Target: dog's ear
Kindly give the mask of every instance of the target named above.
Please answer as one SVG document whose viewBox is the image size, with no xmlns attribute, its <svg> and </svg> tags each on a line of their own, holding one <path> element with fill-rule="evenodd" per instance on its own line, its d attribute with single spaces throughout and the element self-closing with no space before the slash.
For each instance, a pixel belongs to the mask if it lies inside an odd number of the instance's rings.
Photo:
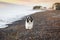
<svg viewBox="0 0 60 40">
<path fill-rule="evenodd" d="M 29 22 L 29 17 L 26 17 L 26 21 Z"/>
<path fill-rule="evenodd" d="M 29 22 L 29 19 L 27 17 L 27 22 Z"/>
<path fill-rule="evenodd" d="M 31 21 L 32 23 L 33 19 L 30 15 Z"/>
</svg>

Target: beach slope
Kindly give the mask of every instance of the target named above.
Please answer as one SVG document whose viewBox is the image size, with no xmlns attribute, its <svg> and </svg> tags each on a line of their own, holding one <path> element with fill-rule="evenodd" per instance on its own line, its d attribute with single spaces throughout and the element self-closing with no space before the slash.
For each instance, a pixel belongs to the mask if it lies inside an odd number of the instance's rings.
<svg viewBox="0 0 60 40">
<path fill-rule="evenodd" d="M 10 25 L 6 28 L 2 29 L 0 29 L 0 40 L 60 40 L 60 10 L 50 10 L 52 11 L 39 12 L 36 13 L 31 15 L 32 16 L 34 20 L 34 24 L 33 29 L 29 30 L 26 30 L 25 27 L 25 20 L 24 19 L 22 20 L 17 21 L 12 23 L 14 24 L 8 24 Z"/>
</svg>

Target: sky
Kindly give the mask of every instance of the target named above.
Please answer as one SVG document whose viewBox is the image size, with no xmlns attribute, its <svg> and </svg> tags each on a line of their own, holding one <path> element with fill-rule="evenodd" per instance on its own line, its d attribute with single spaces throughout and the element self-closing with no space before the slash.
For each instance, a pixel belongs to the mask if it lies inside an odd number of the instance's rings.
<svg viewBox="0 0 60 40">
<path fill-rule="evenodd" d="M 16 4 L 20 5 L 20 4 L 24 5 L 28 5 L 39 4 L 45 6 L 50 6 L 48 7 L 52 6 L 52 4 L 56 2 L 60 2 L 60 0 L 0 0 L 0 2 L 6 2 Z"/>
<path fill-rule="evenodd" d="M 0 0 L 1 1 L 5 2 L 16 3 L 24 3 L 22 2 L 34 3 L 46 2 L 60 2 L 60 0 Z"/>
</svg>

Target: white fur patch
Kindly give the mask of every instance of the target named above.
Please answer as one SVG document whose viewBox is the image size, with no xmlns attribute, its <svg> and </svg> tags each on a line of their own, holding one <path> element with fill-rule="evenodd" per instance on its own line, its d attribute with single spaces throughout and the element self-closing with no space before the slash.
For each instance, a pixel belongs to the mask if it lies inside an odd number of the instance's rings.
<svg viewBox="0 0 60 40">
<path fill-rule="evenodd" d="M 30 20 L 29 22 L 25 21 L 25 28 L 28 29 L 32 29 L 33 27 L 33 21 L 31 22 Z"/>
</svg>

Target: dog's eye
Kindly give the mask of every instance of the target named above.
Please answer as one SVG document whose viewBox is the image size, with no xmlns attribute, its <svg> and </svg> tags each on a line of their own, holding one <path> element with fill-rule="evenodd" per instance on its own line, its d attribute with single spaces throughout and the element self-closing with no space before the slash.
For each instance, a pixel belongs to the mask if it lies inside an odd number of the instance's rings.
<svg viewBox="0 0 60 40">
<path fill-rule="evenodd" d="M 31 23 L 33 20 L 34 19 L 31 19 Z"/>
<path fill-rule="evenodd" d="M 29 22 L 28 18 L 27 21 L 28 22 Z"/>
</svg>

